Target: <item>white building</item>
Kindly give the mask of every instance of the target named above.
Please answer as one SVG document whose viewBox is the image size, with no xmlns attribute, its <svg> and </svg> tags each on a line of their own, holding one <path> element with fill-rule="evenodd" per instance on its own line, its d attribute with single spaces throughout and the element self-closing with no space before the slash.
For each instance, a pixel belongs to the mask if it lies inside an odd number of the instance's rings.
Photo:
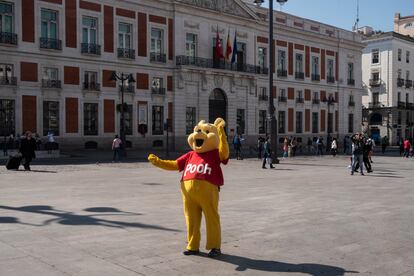
<svg viewBox="0 0 414 276">
<path fill-rule="evenodd" d="M 397 144 L 398 138 L 413 138 L 413 109 L 414 95 L 413 91 L 414 61 L 413 57 L 414 53 L 414 39 L 394 32 L 375 34 L 365 39 L 367 46 L 363 51 L 362 61 L 363 71 L 363 81 L 366 92 L 363 98 L 364 114 L 364 121 L 369 127 L 370 133 L 378 140 L 379 137 L 388 136 L 393 144 Z"/>
<path fill-rule="evenodd" d="M 126 122 L 127 139 L 135 147 L 165 146 L 165 132 L 162 125 L 169 119 L 172 123 L 171 144 L 180 149 L 186 144 L 186 136 L 199 119 L 212 120 L 219 115 L 226 119 L 230 136 L 239 130 L 253 146 L 258 136 L 266 134 L 265 121 L 269 96 L 274 96 L 279 136 L 295 136 L 302 139 L 331 135 L 339 138 L 360 130 L 362 82 L 361 77 L 361 53 L 363 45 L 358 34 L 318 22 L 275 11 L 275 68 L 271 68 L 274 73 L 275 84 L 271 94 L 268 90 L 268 31 L 267 10 L 239 0 L 199 1 L 194 0 L 158 1 L 143 0 L 137 1 L 83 0 L 5 1 L 0 2 L 2 16 L 10 23 L 1 25 L 0 46 L 0 114 L 1 134 L 20 133 L 28 129 L 43 135 L 52 130 L 63 147 L 79 147 L 90 141 L 106 148 L 114 135 L 119 132 L 121 94 L 117 83 L 109 80 L 112 72 L 132 74 L 137 84 L 128 84 L 124 102 L 128 104 Z M 225 48 L 228 33 L 232 44 L 237 30 L 238 51 L 235 63 L 214 60 L 215 39 L 218 32 Z"/>
</svg>

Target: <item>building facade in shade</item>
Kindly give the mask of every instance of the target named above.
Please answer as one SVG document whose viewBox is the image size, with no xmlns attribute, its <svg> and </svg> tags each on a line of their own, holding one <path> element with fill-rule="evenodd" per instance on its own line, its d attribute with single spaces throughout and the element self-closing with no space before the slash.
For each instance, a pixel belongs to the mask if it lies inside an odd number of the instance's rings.
<svg viewBox="0 0 414 276">
<path fill-rule="evenodd" d="M 364 123 L 368 128 L 371 135 L 379 142 L 380 137 L 388 136 L 392 144 L 396 144 L 399 139 L 404 138 L 413 138 L 414 106 L 413 80 L 414 72 L 413 68 L 414 38 L 394 32 L 388 32 L 371 35 L 363 40 L 367 43 L 367 47 L 363 50 L 362 63 L 363 83 L 366 91 L 363 97 L 363 119 Z"/>
<path fill-rule="evenodd" d="M 240 0 L 202 1 L 187 0 L 153 1 L 91 1 L 75 0 L 13 1 L 1 0 L 0 5 L 0 16 L 5 20 L 0 29 L 0 113 L 1 135 L 29 130 L 45 135 L 52 130 L 62 147 L 82 147 L 88 142 L 96 143 L 101 147 L 107 147 L 115 134 L 119 133 L 121 101 L 120 84 L 109 79 L 114 72 L 134 75 L 135 83 L 124 82 L 126 134 L 133 147 L 166 146 L 165 122 L 170 121 L 169 142 L 178 150 L 186 146 L 186 136 L 201 118 L 212 122 L 218 115 L 226 119 L 229 136 L 239 131 L 252 146 L 258 137 L 266 134 L 266 124 L 268 97 L 274 97 L 279 136 L 296 136 L 306 142 L 307 138 L 331 136 L 341 138 L 360 129 L 362 84 L 361 75 L 361 53 L 363 45 L 358 34 L 292 15 L 275 11 L 275 67 L 268 69 L 268 10 Z M 217 35 L 220 39 L 225 56 L 227 42 L 238 51 L 227 58 L 217 58 Z M 267 77 L 270 69 L 274 73 L 275 83 L 273 90 L 269 91 Z"/>
</svg>

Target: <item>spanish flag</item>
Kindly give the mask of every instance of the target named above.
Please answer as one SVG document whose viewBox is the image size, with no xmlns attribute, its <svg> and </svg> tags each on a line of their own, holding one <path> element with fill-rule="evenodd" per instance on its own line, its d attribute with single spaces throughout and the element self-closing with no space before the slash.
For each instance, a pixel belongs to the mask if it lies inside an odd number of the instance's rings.
<svg viewBox="0 0 414 276">
<path fill-rule="evenodd" d="M 225 58 L 226 60 L 230 60 L 232 52 L 231 42 L 230 41 L 230 35 L 228 30 L 228 35 L 227 39 L 226 50 Z"/>
</svg>

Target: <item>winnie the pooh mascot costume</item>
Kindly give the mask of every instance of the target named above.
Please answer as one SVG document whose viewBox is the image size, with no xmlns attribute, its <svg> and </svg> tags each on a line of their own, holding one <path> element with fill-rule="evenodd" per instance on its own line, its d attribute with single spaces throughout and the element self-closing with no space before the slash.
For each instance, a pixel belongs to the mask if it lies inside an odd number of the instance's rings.
<svg viewBox="0 0 414 276">
<path fill-rule="evenodd" d="M 201 235 L 200 232 L 202 213 L 204 214 L 206 223 L 206 232 L 207 236 L 206 249 L 210 251 L 208 257 L 218 257 L 221 253 L 221 233 L 220 218 L 218 213 L 219 191 L 224 182 L 220 164 L 227 164 L 229 157 L 229 148 L 226 134 L 224 129 L 225 125 L 225 121 L 218 117 L 213 124 L 207 123 L 203 120 L 196 125 L 193 133 L 188 136 L 188 143 L 192 150 L 175 160 L 162 160 L 151 153 L 147 159 L 154 165 L 162 169 L 183 171 L 181 182 L 181 188 L 185 215 L 187 227 L 187 239 L 188 241 L 187 250 L 182 253 L 185 255 L 194 255 L 199 253 L 199 248 Z"/>
</svg>

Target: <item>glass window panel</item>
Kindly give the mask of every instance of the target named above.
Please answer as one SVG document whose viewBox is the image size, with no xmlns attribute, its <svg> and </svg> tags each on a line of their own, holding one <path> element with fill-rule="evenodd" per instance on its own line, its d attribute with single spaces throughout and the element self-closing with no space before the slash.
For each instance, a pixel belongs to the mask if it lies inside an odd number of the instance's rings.
<svg viewBox="0 0 414 276">
<path fill-rule="evenodd" d="M 56 23 L 51 23 L 50 26 L 50 31 L 49 38 L 56 39 L 57 39 L 57 28 Z"/>
<path fill-rule="evenodd" d="M 7 32 L 11 33 L 13 29 L 12 26 L 13 28 L 12 20 L 13 22 L 12 16 L 7 15 L 5 16 L 4 17 L 4 24 L 1 28 L 3 32 Z"/>
<path fill-rule="evenodd" d="M 97 41 L 96 37 L 97 38 L 96 34 L 96 30 L 95 29 L 91 29 L 90 32 L 90 38 L 89 43 L 94 44 L 96 44 L 96 39 Z"/>
<path fill-rule="evenodd" d="M 48 26 L 47 22 L 42 22 L 41 25 L 41 37 L 43 37 L 44 38 L 48 36 Z"/>
<path fill-rule="evenodd" d="M 11 13 L 13 12 L 12 7 L 12 5 L 10 4 L 4 3 L 0 3 L 0 13 L 4 14 Z"/>
<path fill-rule="evenodd" d="M 84 43 L 88 43 L 88 32 L 87 28 L 83 28 L 82 31 L 82 42 Z"/>
</svg>

